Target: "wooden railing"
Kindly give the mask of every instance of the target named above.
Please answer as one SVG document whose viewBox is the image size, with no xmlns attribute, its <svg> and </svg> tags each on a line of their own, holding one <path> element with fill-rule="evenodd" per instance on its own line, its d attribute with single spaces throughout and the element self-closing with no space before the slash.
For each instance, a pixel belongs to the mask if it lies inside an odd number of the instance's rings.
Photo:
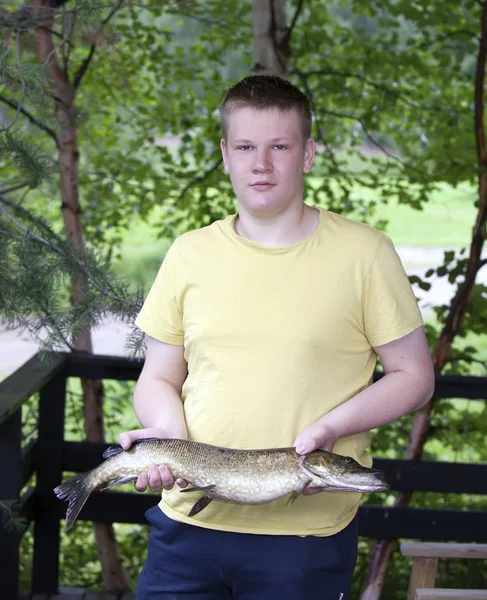
<svg viewBox="0 0 487 600">
<path fill-rule="evenodd" d="M 32 574 L 32 591 L 36 593 L 55 593 L 59 587 L 60 521 L 65 517 L 66 505 L 55 497 L 52 489 L 62 481 L 63 472 L 83 472 L 100 464 L 106 444 L 64 441 L 66 386 L 68 378 L 73 377 L 132 381 L 138 378 L 143 363 L 116 357 L 72 353 L 50 355 L 48 361 L 34 357 L 0 384 L 0 501 L 19 501 L 21 517 L 34 524 L 34 544 Z M 407 508 L 402 509 L 384 506 L 363 505 L 360 509 L 359 530 L 361 536 L 382 539 L 417 539 L 430 541 L 487 542 L 487 511 Z M 487 464 L 468 464 L 380 459 L 376 458 L 373 465 L 386 471 L 393 490 L 453 493 L 460 494 L 487 494 Z M 93 493 L 78 517 L 82 520 L 101 522 L 145 523 L 144 512 L 158 501 L 158 496 L 133 492 L 116 492 L 108 494 Z M 0 599 L 18 598 L 20 533 L 4 526 L 0 530 Z M 487 399 L 487 378 L 473 377 L 442 376 L 437 378 L 435 395 L 438 399 L 449 398 Z M 21 451 L 22 424 L 21 419 L 22 406 L 38 391 L 39 397 L 37 437 Z M 35 486 L 20 494 L 34 472 L 36 476 Z"/>
</svg>

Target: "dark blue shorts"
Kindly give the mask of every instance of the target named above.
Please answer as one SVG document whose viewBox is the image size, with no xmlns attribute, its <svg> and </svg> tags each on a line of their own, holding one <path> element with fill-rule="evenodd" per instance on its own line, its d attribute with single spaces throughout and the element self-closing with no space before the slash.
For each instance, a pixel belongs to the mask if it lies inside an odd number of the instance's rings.
<svg viewBox="0 0 487 600">
<path fill-rule="evenodd" d="M 139 577 L 136 596 L 137 600 L 174 600 L 178 599 L 207 600 L 348 600 L 350 586 L 357 557 L 358 535 L 357 530 L 357 517 L 341 532 L 330 537 L 244 534 L 213 530 L 185 524 L 170 519 L 156 506 L 145 513 L 152 527 L 149 537 L 147 559 Z"/>
</svg>

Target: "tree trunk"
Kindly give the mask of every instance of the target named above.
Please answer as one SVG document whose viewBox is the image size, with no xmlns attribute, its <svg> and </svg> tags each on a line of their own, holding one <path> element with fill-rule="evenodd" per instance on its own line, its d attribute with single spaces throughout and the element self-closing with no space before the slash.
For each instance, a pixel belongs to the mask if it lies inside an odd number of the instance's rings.
<svg viewBox="0 0 487 600">
<path fill-rule="evenodd" d="M 65 233 L 73 248 L 77 249 L 81 247 L 83 242 L 81 212 L 79 201 L 78 174 L 79 151 L 75 113 L 75 104 L 76 90 L 69 80 L 67 73 L 59 64 L 51 32 L 53 28 L 53 11 L 50 0 L 32 0 L 33 16 L 41 26 L 36 27 L 36 50 L 40 64 L 44 64 L 48 70 L 55 107 L 55 114 L 57 125 L 57 136 L 59 147 L 59 162 L 63 220 Z M 105 588 L 109 590 L 127 590 L 130 586 L 119 553 L 112 524 L 94 523 L 95 539 L 100 560 Z M 82 384 L 84 407 L 84 430 L 87 441 L 104 442 L 103 405 L 103 386 L 101 380 L 82 379 Z M 72 341 L 76 351 L 92 352 L 92 342 L 90 329 L 85 329 Z M 71 282 L 71 299 L 73 303 L 79 302 L 85 294 L 85 284 L 83 279 L 74 277 Z"/>
<path fill-rule="evenodd" d="M 458 334 L 462 326 L 468 303 L 474 287 L 477 274 L 482 265 L 481 255 L 486 235 L 487 207 L 487 156 L 485 140 L 484 106 L 485 88 L 485 73 L 487 54 L 487 2 L 482 4 L 481 33 L 477 58 L 474 99 L 475 105 L 474 127 L 476 139 L 478 178 L 478 196 L 479 208 L 473 230 L 469 256 L 464 281 L 452 303 L 443 329 L 432 354 L 436 374 L 440 374 L 447 361 L 454 337 Z M 395 544 L 395 540 L 378 540 L 375 545 L 371 554 L 368 577 L 361 600 L 376 600 L 380 599 L 388 559 Z M 417 460 L 421 458 L 428 435 L 434 400 L 431 400 L 424 408 L 415 415 L 409 441 L 407 456 L 409 460 Z M 410 505 L 411 493 L 398 493 L 393 506 L 402 508 Z"/>
<path fill-rule="evenodd" d="M 253 0 L 252 13 L 252 18 L 254 38 L 254 74 L 271 74 L 286 78 L 288 73 L 289 45 L 289 38 L 285 14 L 285 0 Z"/>
</svg>

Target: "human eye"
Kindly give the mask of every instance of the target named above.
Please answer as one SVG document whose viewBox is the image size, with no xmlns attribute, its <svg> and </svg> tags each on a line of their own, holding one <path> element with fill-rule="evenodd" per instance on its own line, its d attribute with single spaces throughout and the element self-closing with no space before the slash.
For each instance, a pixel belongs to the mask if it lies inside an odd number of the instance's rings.
<svg viewBox="0 0 487 600">
<path fill-rule="evenodd" d="M 252 148 L 251 147 L 250 145 L 240 145 L 236 147 L 237 150 L 246 151 Z"/>
<path fill-rule="evenodd" d="M 273 147 L 278 150 L 284 150 L 288 148 L 288 146 L 280 144 L 276 145 Z"/>
</svg>

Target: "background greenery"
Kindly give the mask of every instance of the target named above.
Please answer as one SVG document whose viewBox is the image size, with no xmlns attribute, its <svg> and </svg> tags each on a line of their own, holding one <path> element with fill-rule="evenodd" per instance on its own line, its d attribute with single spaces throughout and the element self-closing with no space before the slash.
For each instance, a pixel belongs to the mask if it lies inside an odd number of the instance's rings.
<svg viewBox="0 0 487 600">
<path fill-rule="evenodd" d="M 321 149 L 307 187 L 307 201 L 385 229 L 396 244 L 457 249 L 470 243 L 471 230 L 479 202 L 473 95 L 482 3 L 435 0 L 425 3 L 402 0 L 340 0 L 305 3 L 288 1 L 288 19 L 298 16 L 291 37 L 290 78 L 311 96 L 315 118 L 313 133 Z M 57 12 L 56 30 L 65 32 L 75 10 L 77 19 L 69 65 L 72 72 L 82 65 L 95 41 L 96 48 L 76 96 L 76 115 L 80 152 L 79 171 L 82 221 L 86 242 L 134 288 L 136 284 L 148 288 L 171 240 L 182 231 L 206 224 L 234 209 L 232 191 L 219 163 L 219 127 L 217 109 L 225 88 L 252 70 L 250 3 L 244 0 L 161 3 L 149 1 L 119 11 L 106 27 L 99 27 L 111 7 L 94 1 L 74 0 Z M 2 190 L 27 178 L 28 186 L 8 196 L 62 236 L 57 151 L 52 137 L 5 102 L 0 115 L 0 172 Z M 24 6 L 20 0 L 7 3 L 0 20 L 4 43 L 0 55 L 1 98 L 21 101 L 37 120 L 53 131 L 57 126 L 43 66 L 36 63 L 28 28 L 20 35 L 16 10 Z M 486 409 L 483 402 L 440 401 L 435 408 L 425 459 L 486 462 Z M 37 295 L 50 283 L 59 316 L 65 318 L 68 284 L 66 274 L 51 282 L 52 265 L 40 251 L 14 254 L 6 243 L 0 249 L 0 265 L 2 301 L 2 316 L 10 319 L 18 306 L 35 313 L 25 301 L 25 290 L 11 286 L 20 279 L 33 283 L 32 264 L 36 264 Z M 445 372 L 485 375 L 487 303 L 485 287 L 477 284 L 463 328 L 455 341 Z M 63 535 L 62 584 L 101 588 L 101 574 L 89 524 L 79 523 L 70 535 Z M 130 405 L 131 385 L 108 385 L 105 406 L 109 442 L 121 430 L 135 425 Z M 462 587 L 487 587 L 486 573 L 479 562 L 446 561 L 440 564 L 439 585 Z M 146 552 L 146 527 L 116 525 L 121 549 L 133 585 Z M 375 456 L 403 456 L 408 441 L 412 417 L 407 417 L 375 434 L 373 449 Z M 403 599 L 411 564 L 395 552 L 385 581 L 384 598 Z M 416 493 L 413 506 L 485 508 L 485 498 Z M 78 382 L 71 383 L 67 438 L 80 439 L 81 396 Z M 449 254 L 438 274 L 460 285 L 464 266 L 457 255 Z M 426 324 L 432 348 L 449 312 L 447 306 L 436 309 Z M 367 566 L 367 542 L 362 540 L 353 597 L 357 599 Z M 23 539 L 22 581 L 25 589 L 29 588 L 30 531 Z M 99 301 L 95 310 L 83 313 L 93 326 L 106 310 Z M 17 51 L 19 34 L 22 41 L 20 62 Z M 2 245 L 7 225 L 2 217 Z"/>
</svg>

